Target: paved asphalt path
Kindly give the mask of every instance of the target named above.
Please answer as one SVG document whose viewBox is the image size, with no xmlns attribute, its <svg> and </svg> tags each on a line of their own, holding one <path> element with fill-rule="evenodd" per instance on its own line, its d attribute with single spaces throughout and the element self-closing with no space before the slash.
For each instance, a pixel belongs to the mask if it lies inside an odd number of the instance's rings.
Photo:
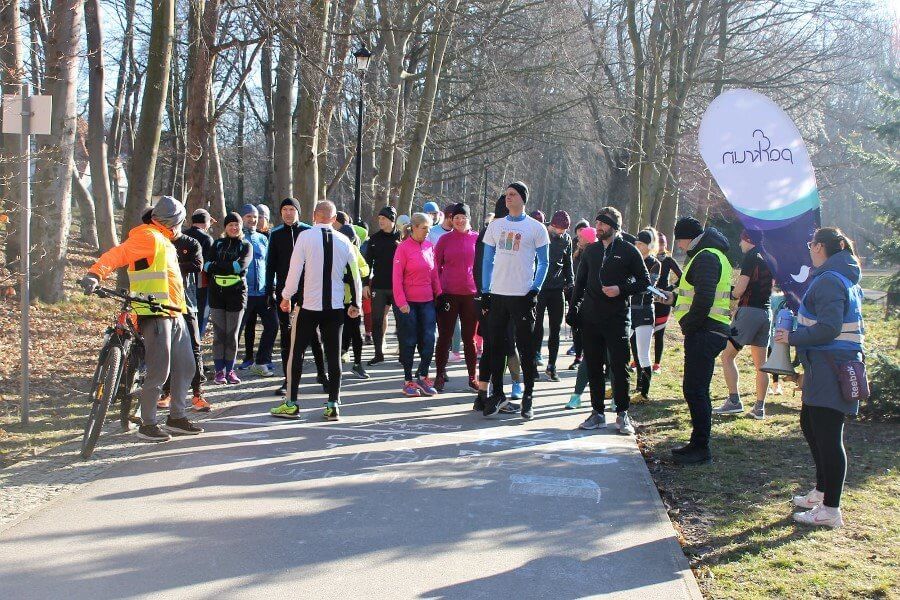
<svg viewBox="0 0 900 600">
<path fill-rule="evenodd" d="M 116 461 L 71 493 L 65 493 L 0 530 L 0 599 L 211 598 L 568 598 L 597 597 L 654 599 L 700 598 L 700 593 L 633 438 L 620 436 L 613 430 L 583 433 L 575 429 L 587 412 L 561 410 L 573 383 L 571 371 L 560 383 L 540 382 L 535 393 L 536 420 L 525 424 L 517 415 L 486 419 L 471 410 L 472 395 L 464 390 L 464 368 L 454 365 L 447 391 L 436 398 L 408 399 L 399 395 L 400 365 L 391 361 L 371 369 L 372 379 L 361 381 L 345 376 L 341 422 L 321 422 L 321 389 L 304 378 L 301 421 L 286 421 L 268 417 L 277 380 L 248 380 L 242 387 L 247 399 L 215 413 L 203 423 L 205 435 L 152 447 L 141 445 L 130 459 Z M 97 451 L 98 461 L 112 441 L 103 437 Z M 0 493 L 14 493 L 8 481 Z"/>
</svg>

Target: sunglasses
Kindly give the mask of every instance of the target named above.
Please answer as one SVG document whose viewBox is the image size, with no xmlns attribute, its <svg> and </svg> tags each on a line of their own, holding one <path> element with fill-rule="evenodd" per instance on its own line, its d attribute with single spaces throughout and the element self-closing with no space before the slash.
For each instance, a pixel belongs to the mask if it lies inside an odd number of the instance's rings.
<svg viewBox="0 0 900 600">
<path fill-rule="evenodd" d="M 807 242 L 807 245 L 806 243 L 808 249 L 812 249 L 813 245 L 817 245 L 821 244 L 820 242 L 810 241 L 812 242 Z"/>
</svg>

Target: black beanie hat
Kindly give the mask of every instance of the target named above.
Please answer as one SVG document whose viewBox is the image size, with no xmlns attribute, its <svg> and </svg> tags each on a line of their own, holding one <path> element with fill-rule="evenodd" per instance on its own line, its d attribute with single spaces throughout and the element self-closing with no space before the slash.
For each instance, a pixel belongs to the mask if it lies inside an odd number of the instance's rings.
<svg viewBox="0 0 900 600">
<path fill-rule="evenodd" d="M 643 243 L 647 245 L 651 245 L 653 241 L 654 236 L 653 231 L 648 229 L 644 229 L 637 234 L 636 240 Z"/>
<path fill-rule="evenodd" d="M 230 223 L 241 223 L 242 219 L 240 215 L 236 212 L 233 211 L 227 214 L 224 220 L 224 225 L 226 226 Z"/>
<path fill-rule="evenodd" d="M 396 209 L 392 206 L 385 206 L 379 210 L 378 216 L 382 216 L 388 219 L 392 222 L 396 221 L 397 214 Z"/>
<path fill-rule="evenodd" d="M 286 198 L 280 203 L 279 211 L 286 206 L 293 206 L 299 213 L 301 209 L 299 202 L 296 199 L 292 198 Z"/>
<path fill-rule="evenodd" d="M 458 203 L 453 206 L 451 212 L 451 216 L 461 215 L 465 215 L 466 217 L 470 217 L 470 209 L 466 204 L 462 203 Z"/>
<path fill-rule="evenodd" d="M 495 206 L 494 215 L 495 219 L 505 218 L 509 213 L 509 211 L 506 205 L 506 199 L 505 194 L 499 197 Z"/>
<path fill-rule="evenodd" d="M 585 219 L 581 219 L 575 224 L 574 231 L 577 233 L 581 228 L 590 226 L 590 223 Z"/>
<path fill-rule="evenodd" d="M 676 222 L 674 230 L 674 240 L 683 239 L 693 239 L 703 234 L 704 229 L 701 223 L 696 219 L 692 217 L 682 217 Z"/>
<path fill-rule="evenodd" d="M 523 199 L 523 203 L 527 203 L 528 195 L 528 188 L 525 183 L 520 181 L 515 182 L 511 183 L 506 187 L 515 189 Z"/>
</svg>

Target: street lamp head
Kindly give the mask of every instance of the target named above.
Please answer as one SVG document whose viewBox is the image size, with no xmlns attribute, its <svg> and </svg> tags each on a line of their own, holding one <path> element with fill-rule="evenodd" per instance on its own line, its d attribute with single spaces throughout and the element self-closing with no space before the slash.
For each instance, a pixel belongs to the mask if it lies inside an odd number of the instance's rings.
<svg viewBox="0 0 900 600">
<path fill-rule="evenodd" d="M 364 44 L 360 48 L 355 51 L 353 55 L 356 61 L 356 67 L 358 71 L 363 72 L 367 71 L 372 54 Z"/>
</svg>

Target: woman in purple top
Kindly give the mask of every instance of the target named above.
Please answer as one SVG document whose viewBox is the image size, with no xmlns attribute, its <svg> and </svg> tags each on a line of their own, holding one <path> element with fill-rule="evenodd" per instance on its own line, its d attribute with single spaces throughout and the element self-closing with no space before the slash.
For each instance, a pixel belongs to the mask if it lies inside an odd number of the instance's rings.
<svg viewBox="0 0 900 600">
<path fill-rule="evenodd" d="M 394 256 L 392 279 L 396 318 L 400 344 L 400 361 L 404 369 L 405 381 L 402 394 L 410 397 L 433 396 L 436 390 L 428 374 L 434 352 L 436 319 L 435 310 L 435 300 L 442 292 L 434 260 L 434 247 L 426 240 L 431 224 L 431 217 L 423 213 L 416 213 L 412 215 L 410 235 L 398 246 Z M 413 379 L 412 370 L 415 352 L 418 345 L 420 360 L 416 379 Z"/>
<path fill-rule="evenodd" d="M 437 321 L 438 329 L 437 352 L 437 376 L 434 387 L 441 392 L 448 379 L 446 371 L 450 347 L 457 319 L 461 321 L 462 339 L 470 389 L 477 392 L 476 369 L 477 355 L 475 345 L 475 336 L 478 319 L 478 312 L 475 301 L 476 291 L 473 269 L 476 243 L 478 239 L 478 233 L 471 230 L 469 207 L 459 202 L 451 208 L 453 230 L 440 238 L 435 248 L 435 263 L 443 293 L 437 300 Z"/>
</svg>

